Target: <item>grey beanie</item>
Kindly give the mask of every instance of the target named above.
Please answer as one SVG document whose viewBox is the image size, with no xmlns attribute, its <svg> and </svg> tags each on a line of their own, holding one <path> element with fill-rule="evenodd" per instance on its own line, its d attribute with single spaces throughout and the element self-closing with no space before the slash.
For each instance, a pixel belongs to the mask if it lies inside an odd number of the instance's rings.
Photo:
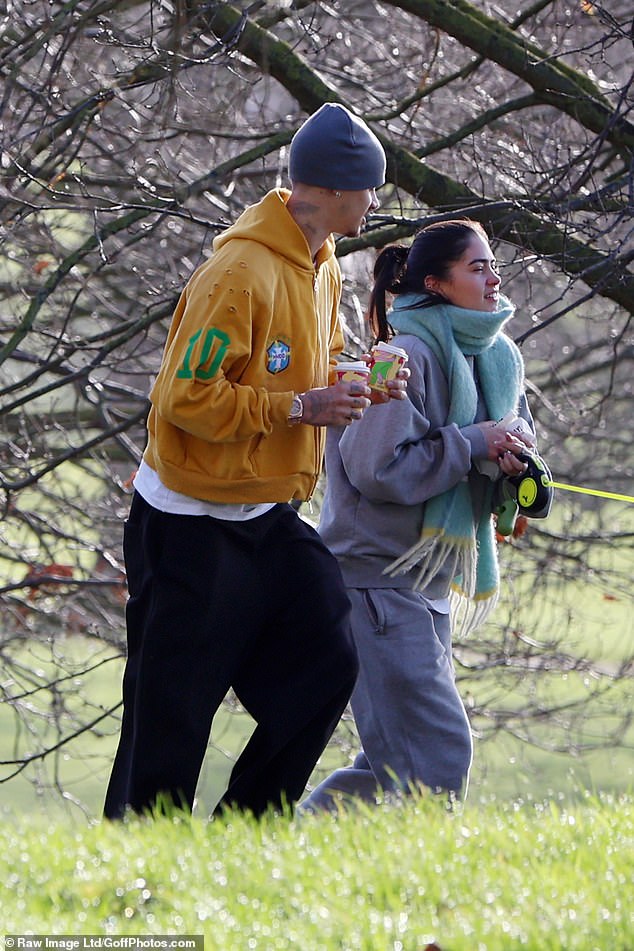
<svg viewBox="0 0 634 951">
<path fill-rule="evenodd" d="M 289 159 L 289 176 L 292 183 L 301 183 L 324 188 L 355 191 L 378 187 L 385 182 L 386 160 L 384 151 L 378 139 L 365 123 L 340 104 L 326 103 L 303 123 L 291 141 Z"/>
</svg>

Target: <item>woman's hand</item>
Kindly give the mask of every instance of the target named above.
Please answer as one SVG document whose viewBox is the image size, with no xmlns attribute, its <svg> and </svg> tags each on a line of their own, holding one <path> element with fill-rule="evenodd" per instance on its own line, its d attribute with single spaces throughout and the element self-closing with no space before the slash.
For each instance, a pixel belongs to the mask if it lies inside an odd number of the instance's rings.
<svg viewBox="0 0 634 951">
<path fill-rule="evenodd" d="M 517 458 L 520 453 L 525 452 L 527 447 L 530 447 L 530 442 L 519 434 L 515 436 L 510 434 L 497 422 L 491 420 L 481 422 L 476 424 L 483 434 L 487 445 L 487 457 L 489 461 L 497 462 L 502 472 L 509 477 L 521 474 L 526 468 L 526 464 Z"/>
<path fill-rule="evenodd" d="M 508 476 L 515 476 L 519 475 L 527 469 L 526 463 L 518 458 L 514 451 L 506 450 L 503 454 L 498 457 L 498 463 L 501 471 Z"/>
</svg>

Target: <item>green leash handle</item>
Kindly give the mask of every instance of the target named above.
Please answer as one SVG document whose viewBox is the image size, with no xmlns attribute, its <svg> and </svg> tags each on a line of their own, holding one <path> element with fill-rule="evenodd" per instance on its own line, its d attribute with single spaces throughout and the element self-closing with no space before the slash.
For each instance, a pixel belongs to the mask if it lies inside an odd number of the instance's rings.
<svg viewBox="0 0 634 951">
<path fill-rule="evenodd" d="M 514 500 L 509 498 L 504 501 L 495 511 L 497 518 L 496 531 L 503 536 L 508 536 L 512 534 L 516 521 L 519 509 L 517 504 Z"/>
</svg>

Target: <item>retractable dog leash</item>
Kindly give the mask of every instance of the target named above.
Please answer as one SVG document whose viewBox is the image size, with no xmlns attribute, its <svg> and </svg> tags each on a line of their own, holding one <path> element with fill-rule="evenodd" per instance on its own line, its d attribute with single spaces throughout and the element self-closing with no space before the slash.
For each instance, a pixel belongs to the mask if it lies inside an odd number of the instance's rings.
<svg viewBox="0 0 634 951">
<path fill-rule="evenodd" d="M 551 474 L 543 460 L 535 454 L 522 453 L 517 457 L 526 463 L 526 470 L 518 476 L 504 478 L 501 483 L 500 492 L 500 501 L 494 510 L 497 517 L 496 531 L 504 537 L 512 534 L 518 514 L 534 518 L 544 518 L 549 514 L 555 489 L 573 492 L 609 499 L 634 503 L 634 497 L 628 495 L 562 483 L 553 480 Z"/>
<path fill-rule="evenodd" d="M 509 536 L 513 531 L 518 514 L 534 518 L 544 518 L 549 514 L 554 493 L 553 491 L 551 474 L 543 460 L 537 454 L 525 452 L 518 455 L 518 458 L 526 464 L 526 470 L 517 476 L 505 476 L 499 484 L 499 501 L 494 510 L 497 517 L 497 532 L 503 536 Z"/>
</svg>

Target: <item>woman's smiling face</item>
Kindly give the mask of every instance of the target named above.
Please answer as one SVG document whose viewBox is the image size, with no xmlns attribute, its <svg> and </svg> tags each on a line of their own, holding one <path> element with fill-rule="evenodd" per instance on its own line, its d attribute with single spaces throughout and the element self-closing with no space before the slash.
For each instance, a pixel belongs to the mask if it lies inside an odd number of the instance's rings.
<svg viewBox="0 0 634 951">
<path fill-rule="evenodd" d="M 425 281 L 426 289 L 439 294 L 452 304 L 456 306 L 476 311 L 495 312 L 498 308 L 500 279 L 495 259 L 487 240 L 474 233 L 470 240 L 462 257 L 449 266 L 447 277 L 443 279 L 428 276 Z"/>
</svg>

